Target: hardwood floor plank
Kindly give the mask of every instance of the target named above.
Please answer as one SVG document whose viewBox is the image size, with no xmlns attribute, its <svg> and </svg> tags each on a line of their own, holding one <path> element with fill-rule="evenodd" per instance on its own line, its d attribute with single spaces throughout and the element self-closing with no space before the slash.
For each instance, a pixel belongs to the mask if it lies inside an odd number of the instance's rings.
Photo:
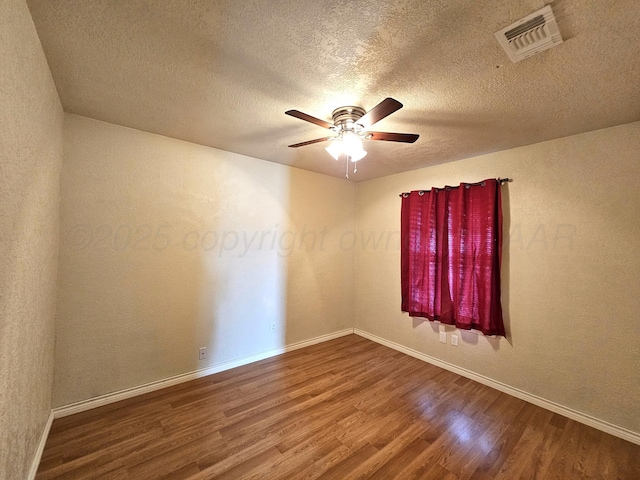
<svg viewBox="0 0 640 480">
<path fill-rule="evenodd" d="M 296 472 L 300 469 L 308 467 L 314 463 L 318 459 L 323 458 L 344 446 L 327 430 L 323 434 L 317 435 L 305 443 L 275 458 L 267 464 L 261 465 L 242 477 L 245 480 L 260 480 L 264 478 L 278 478 Z"/>
<path fill-rule="evenodd" d="M 345 445 L 341 445 L 323 457 L 319 458 L 306 468 L 292 472 L 279 478 L 282 480 L 314 480 L 320 477 L 327 471 L 348 457 L 352 453 Z"/>
<path fill-rule="evenodd" d="M 393 456 L 377 470 L 371 475 L 368 478 L 372 480 L 384 480 L 396 478 L 403 478 L 400 475 L 407 465 L 417 457 L 429 447 L 429 445 L 423 438 L 417 438 L 403 449 Z"/>
<path fill-rule="evenodd" d="M 350 474 L 364 462 L 377 453 L 377 449 L 369 444 L 365 444 L 358 450 L 348 456 L 318 477 L 316 478 L 329 480 L 336 479 L 344 479 L 346 475 Z"/>
<path fill-rule="evenodd" d="M 178 469 L 174 470 L 170 473 L 162 476 L 162 480 L 180 480 L 191 477 L 199 473 L 199 469 L 196 463 L 192 462 L 183 466 Z"/>
<path fill-rule="evenodd" d="M 150 442 L 145 446 L 115 460 L 104 466 L 105 469 L 124 468 L 128 470 L 136 469 L 140 470 L 145 462 L 162 464 L 167 462 L 173 456 L 181 460 L 175 464 L 186 465 L 191 460 L 195 461 L 202 455 L 206 454 L 213 448 L 219 448 L 225 443 L 221 441 L 221 436 L 217 429 L 195 425 L 184 429 L 178 434 L 165 435 Z"/>
<path fill-rule="evenodd" d="M 224 462 L 219 463 L 212 466 L 191 477 L 194 480 L 208 479 L 229 480 L 238 480 L 242 478 L 251 471 L 276 458 L 281 456 L 280 452 L 275 448 L 271 447 L 254 456 L 243 458 L 241 462 L 236 462 L 233 467 L 227 469 L 223 468 Z"/>
<path fill-rule="evenodd" d="M 211 434 L 195 438 L 189 438 L 190 441 L 178 444 L 171 442 L 165 443 L 163 448 L 156 443 L 140 454 L 131 455 L 126 464 L 128 473 L 130 478 L 160 478 L 193 463 L 197 464 L 197 460 L 208 452 L 223 447 L 226 443 L 218 431 Z"/>
<path fill-rule="evenodd" d="M 396 437 L 375 453 L 345 474 L 342 478 L 346 480 L 366 479 L 372 475 L 387 462 L 418 439 L 424 430 L 424 426 L 418 422 L 412 424 Z"/>
<path fill-rule="evenodd" d="M 316 435 L 328 430 L 333 437 L 337 438 L 340 431 L 340 422 L 357 412 L 357 410 L 352 405 L 347 404 L 338 406 L 325 405 L 322 410 L 318 409 L 313 412 L 307 412 L 308 418 L 303 421 L 296 424 L 295 429 L 293 429 L 285 435 L 282 435 L 280 440 L 276 445 L 281 453 L 285 453 L 298 445 L 303 444 Z"/>
<path fill-rule="evenodd" d="M 539 458 L 539 451 L 543 438 L 543 433 L 528 425 L 516 444 L 511 454 L 503 464 L 501 469 L 495 477 L 496 480 L 509 480 L 515 478 L 535 478 L 534 474 Z"/>
<path fill-rule="evenodd" d="M 96 478 L 95 473 L 100 467 L 133 451 L 144 446 L 161 435 L 161 429 L 158 428 L 122 442 L 120 444 L 102 449 L 97 449 L 88 454 L 68 462 L 64 462 L 54 468 L 44 471 L 38 473 L 36 478 L 45 480 L 50 479 Z"/>
<path fill-rule="evenodd" d="M 338 479 L 386 479 L 483 480 L 537 478 L 545 480 L 583 478 L 633 480 L 640 479 L 640 447 L 355 335 L 350 335 L 84 412 L 54 421 L 37 474 L 37 480 L 56 479 L 144 480 L 156 478 L 193 480 L 206 479 L 282 479 L 289 480 Z"/>
</svg>

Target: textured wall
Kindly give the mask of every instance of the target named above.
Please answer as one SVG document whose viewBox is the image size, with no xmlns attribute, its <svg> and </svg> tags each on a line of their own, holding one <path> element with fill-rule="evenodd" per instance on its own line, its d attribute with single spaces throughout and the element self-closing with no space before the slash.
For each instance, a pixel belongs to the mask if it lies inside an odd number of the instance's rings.
<svg viewBox="0 0 640 480">
<path fill-rule="evenodd" d="M 21 480 L 26 476 L 50 411 L 53 368 L 55 289 L 58 243 L 60 167 L 62 158 L 62 136 L 63 114 L 39 41 L 24 0 L 0 1 L 0 296 L 0 478 Z"/>
<path fill-rule="evenodd" d="M 459 347 L 439 343 L 435 325 L 400 313 L 399 247 L 395 241 L 386 249 L 384 243 L 359 249 L 356 259 L 356 327 L 531 393 L 640 433 L 640 325 L 637 312 L 640 308 L 640 256 L 637 245 L 640 234 L 640 192 L 636 183 L 640 173 L 640 122 L 616 127 L 360 183 L 357 189 L 357 223 L 360 234 L 379 236 L 399 231 L 400 192 L 501 176 L 513 177 L 514 181 L 503 187 L 504 211 L 503 305 L 508 338 L 496 340 L 463 331 Z"/>
<path fill-rule="evenodd" d="M 355 185 L 341 180 L 69 114 L 65 116 L 65 162 L 62 175 L 62 235 L 54 401 L 57 406 L 180 374 L 337 331 L 353 322 L 353 252 L 339 248 L 340 233 L 354 228 Z M 198 347 L 208 347 L 208 360 L 198 361 Z"/>
</svg>

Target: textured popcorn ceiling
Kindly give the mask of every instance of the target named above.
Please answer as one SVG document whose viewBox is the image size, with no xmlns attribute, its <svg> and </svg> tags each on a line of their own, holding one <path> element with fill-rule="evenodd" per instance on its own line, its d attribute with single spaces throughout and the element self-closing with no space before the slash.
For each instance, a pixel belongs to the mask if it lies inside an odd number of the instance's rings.
<svg viewBox="0 0 640 480">
<path fill-rule="evenodd" d="M 344 176 L 344 165 L 334 161 L 319 144 L 295 149 L 286 148 L 290 144 L 325 136 L 329 131 L 283 114 L 293 108 L 329 121 L 332 109 L 353 103 L 369 110 L 388 95 L 400 100 L 404 108 L 376 124 L 375 130 L 421 134 L 414 145 L 366 140 L 367 155 L 352 180 L 363 180 L 629 122 L 640 120 L 640 2 L 636 0 L 557 0 L 551 3 L 565 43 L 513 65 L 492 34 L 545 5 L 541 0 L 419 0 L 329 1 L 307 0 L 253 1 L 27 0 L 65 110 L 117 124 L 335 176 Z"/>
</svg>

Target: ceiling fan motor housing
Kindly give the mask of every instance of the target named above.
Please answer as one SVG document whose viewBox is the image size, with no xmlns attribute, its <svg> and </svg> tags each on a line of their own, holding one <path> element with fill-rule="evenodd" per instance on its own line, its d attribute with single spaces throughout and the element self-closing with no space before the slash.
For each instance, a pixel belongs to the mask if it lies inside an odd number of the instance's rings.
<svg viewBox="0 0 640 480">
<path fill-rule="evenodd" d="M 332 113 L 333 122 L 337 130 L 355 130 L 355 125 L 358 120 L 365 115 L 366 111 L 362 108 L 357 106 L 346 106 L 335 109 Z"/>
</svg>

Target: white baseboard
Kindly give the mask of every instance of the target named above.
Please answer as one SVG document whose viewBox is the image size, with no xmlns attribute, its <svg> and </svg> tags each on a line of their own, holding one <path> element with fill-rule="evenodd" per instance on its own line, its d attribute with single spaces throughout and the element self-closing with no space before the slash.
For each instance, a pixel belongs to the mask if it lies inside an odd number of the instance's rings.
<svg viewBox="0 0 640 480">
<path fill-rule="evenodd" d="M 30 480 L 34 480 L 36 476 L 37 472 L 42 456 L 49 433 L 54 419 L 54 415 L 53 410 L 50 412 L 42 433 L 35 453 L 32 462 L 31 467 L 29 471 L 27 479 Z"/>
<path fill-rule="evenodd" d="M 354 333 L 368 339 L 421 360 L 493 388 L 500 391 L 576 421 L 592 427 L 640 446 L 640 433 L 629 430 L 556 403 L 503 383 L 420 352 L 356 328 L 354 328 Z"/>
<path fill-rule="evenodd" d="M 353 327 L 339 331 L 281 347 L 231 361 L 171 377 L 146 384 L 110 393 L 82 401 L 59 407 L 53 409 L 54 418 L 60 418 L 140 395 L 188 381 L 234 368 L 265 359 L 284 353 L 313 345 L 354 333 Z"/>
</svg>

